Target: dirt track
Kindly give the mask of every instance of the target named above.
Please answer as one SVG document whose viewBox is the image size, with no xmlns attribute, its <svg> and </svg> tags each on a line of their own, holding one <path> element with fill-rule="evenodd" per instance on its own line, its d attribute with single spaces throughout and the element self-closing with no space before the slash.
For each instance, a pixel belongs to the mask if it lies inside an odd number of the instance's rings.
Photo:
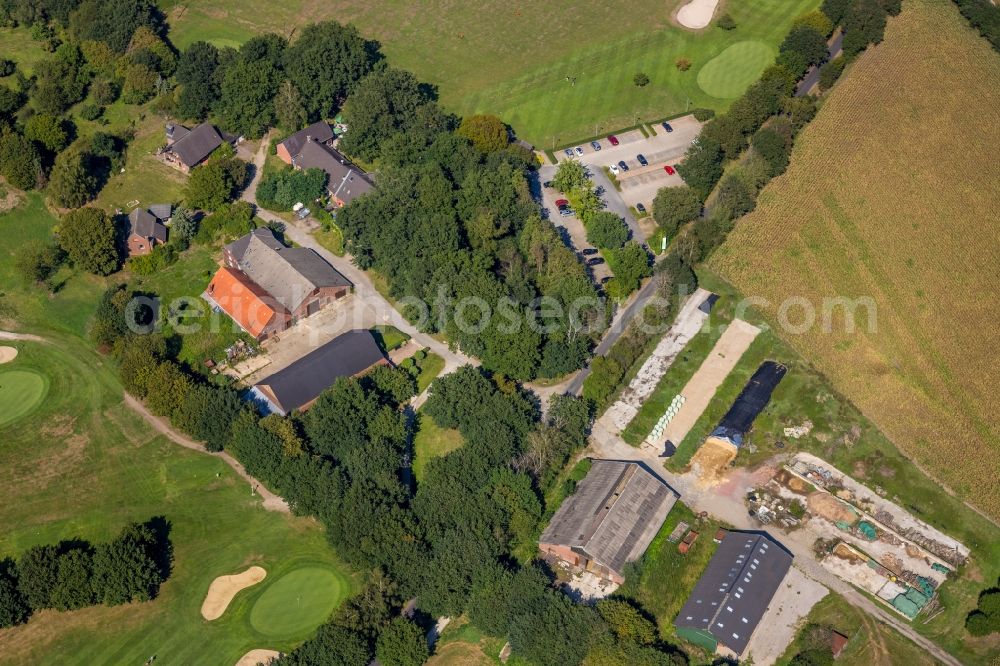
<svg viewBox="0 0 1000 666">
<path fill-rule="evenodd" d="M 664 429 L 663 441 L 668 440 L 676 444 L 682 442 L 709 404 L 719 387 L 760 332 L 760 329 L 742 320 L 735 319 L 720 336 L 709 355 L 704 361 L 679 394 L 685 398 L 685 402 Z"/>
<path fill-rule="evenodd" d="M 253 487 L 255 493 L 260 495 L 263 500 L 263 508 L 270 510 L 285 513 L 290 513 L 290 509 L 286 501 L 279 496 L 271 492 L 253 477 L 249 475 L 241 464 L 225 451 L 215 452 L 206 451 L 203 445 L 175 431 L 163 420 L 149 412 L 144 405 L 131 395 L 124 393 L 124 401 L 127 406 L 141 416 L 157 431 L 181 446 L 193 450 L 222 459 Z"/>
</svg>

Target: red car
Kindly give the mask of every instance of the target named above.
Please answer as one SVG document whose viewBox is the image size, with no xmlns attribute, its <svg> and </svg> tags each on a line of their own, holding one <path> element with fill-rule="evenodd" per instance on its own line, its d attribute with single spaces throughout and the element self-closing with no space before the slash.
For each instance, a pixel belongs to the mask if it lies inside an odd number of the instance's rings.
<svg viewBox="0 0 1000 666">
<path fill-rule="evenodd" d="M 669 175 L 675 175 L 676 171 L 674 167 L 669 165 L 665 165 L 664 168 L 665 172 Z"/>
<path fill-rule="evenodd" d="M 609 143 L 613 146 L 617 146 L 619 145 L 619 141 L 616 136 L 612 135 L 609 135 L 608 138 Z"/>
<path fill-rule="evenodd" d="M 557 199 L 555 203 L 557 207 L 560 207 L 569 205 L 569 204 L 568 200 L 564 199 Z"/>
</svg>

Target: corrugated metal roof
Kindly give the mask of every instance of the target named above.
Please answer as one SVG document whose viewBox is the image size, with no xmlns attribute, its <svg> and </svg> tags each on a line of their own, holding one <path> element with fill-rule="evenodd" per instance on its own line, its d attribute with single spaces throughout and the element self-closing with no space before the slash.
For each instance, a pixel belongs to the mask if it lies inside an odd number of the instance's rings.
<svg viewBox="0 0 1000 666">
<path fill-rule="evenodd" d="M 676 627 L 686 627 L 708 631 L 721 643 L 739 655 L 744 652 L 751 637 L 792 563 L 792 557 L 781 545 L 761 534 L 728 531 L 674 622 Z"/>
<path fill-rule="evenodd" d="M 576 492 L 565 500 L 541 536 L 540 542 L 571 547 L 585 554 L 591 559 L 620 574 L 625 564 L 638 558 L 645 550 L 660 528 L 676 499 L 674 492 L 657 477 L 634 462 L 595 460 L 587 476 L 578 484 Z"/>
<path fill-rule="evenodd" d="M 258 382 L 254 387 L 268 390 L 277 401 L 279 407 L 286 413 L 310 403 L 339 378 L 356 376 L 385 358 L 369 330 L 357 329 L 345 333 L 301 358 L 287 367 Z"/>
</svg>

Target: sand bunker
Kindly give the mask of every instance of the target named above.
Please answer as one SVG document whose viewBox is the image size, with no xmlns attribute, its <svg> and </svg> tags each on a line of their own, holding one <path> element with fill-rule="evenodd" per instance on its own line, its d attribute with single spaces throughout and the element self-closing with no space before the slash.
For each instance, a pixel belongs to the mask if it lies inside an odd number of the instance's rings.
<svg viewBox="0 0 1000 666">
<path fill-rule="evenodd" d="M 712 487 L 723 481 L 728 472 L 728 467 L 737 456 L 738 450 L 736 446 L 724 440 L 714 437 L 709 437 L 701 446 L 691 460 L 691 469 L 697 478 L 698 487 Z"/>
<path fill-rule="evenodd" d="M 685 27 L 692 29 L 701 29 L 709 25 L 720 0 L 692 0 L 679 9 L 676 16 L 678 23 Z"/>
<path fill-rule="evenodd" d="M 278 657 L 281 654 L 277 651 L 268 649 L 254 649 L 242 656 L 235 666 L 256 666 L 269 663 L 271 659 Z"/>
<path fill-rule="evenodd" d="M 201 614 L 207 620 L 214 620 L 222 616 L 229 604 L 238 592 L 262 581 L 266 577 L 266 572 L 262 567 L 252 566 L 242 573 L 217 577 L 211 584 L 201 608 Z"/>
<path fill-rule="evenodd" d="M 0 364 L 8 363 L 14 360 L 18 354 L 18 349 L 13 347 L 7 346 L 0 346 Z"/>
</svg>

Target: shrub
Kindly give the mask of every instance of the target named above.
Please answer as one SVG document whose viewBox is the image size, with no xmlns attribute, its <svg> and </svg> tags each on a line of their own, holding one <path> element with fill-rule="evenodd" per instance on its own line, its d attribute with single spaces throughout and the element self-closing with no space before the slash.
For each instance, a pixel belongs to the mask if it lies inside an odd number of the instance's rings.
<svg viewBox="0 0 1000 666">
<path fill-rule="evenodd" d="M 647 74 L 641 72 L 634 74 L 633 81 L 634 85 L 638 87 L 643 87 L 649 84 L 650 80 Z"/>
<path fill-rule="evenodd" d="M 296 203 L 308 204 L 321 197 L 324 193 L 328 175 L 321 169 L 316 168 L 304 170 L 286 168 L 266 176 L 258 186 L 257 197 L 261 206 L 267 209 L 279 211 L 290 211 Z"/>
<path fill-rule="evenodd" d="M 689 70 L 692 64 L 691 60 L 682 56 L 675 61 L 675 65 L 678 70 L 683 72 Z"/>
<path fill-rule="evenodd" d="M 628 240 L 629 231 L 623 219 L 613 212 L 602 211 L 592 215 L 586 226 L 587 238 L 588 242 L 601 249 L 616 249 L 622 247 Z"/>
<path fill-rule="evenodd" d="M 793 23 L 793 27 L 798 26 L 808 26 L 824 36 L 830 35 L 833 29 L 833 23 L 822 11 L 816 10 L 797 17 Z"/>
<path fill-rule="evenodd" d="M 155 274 L 176 261 L 176 249 L 172 244 L 155 246 L 150 254 L 131 257 L 127 262 L 127 268 L 133 273 L 137 275 L 144 276 Z"/>
<path fill-rule="evenodd" d="M 509 140 L 509 133 L 507 127 L 497 116 L 478 114 L 463 118 L 461 124 L 455 133 L 469 140 L 480 151 L 486 153 L 497 152 L 507 147 Z"/>
<path fill-rule="evenodd" d="M 756 153 L 760 155 L 768 164 L 770 168 L 770 176 L 775 176 L 783 172 L 788 165 L 790 148 L 784 136 L 768 126 L 757 131 L 752 140 L 752 145 Z"/>
<path fill-rule="evenodd" d="M 700 122 L 705 122 L 715 117 L 715 111 L 712 109 L 700 108 L 696 108 L 691 111 L 691 114 Z"/>
<path fill-rule="evenodd" d="M 830 89 L 839 78 L 846 64 L 846 59 L 841 57 L 825 63 L 820 69 L 819 84 L 820 88 L 825 91 Z"/>
<path fill-rule="evenodd" d="M 719 16 L 716 22 L 717 27 L 727 31 L 735 29 L 737 25 L 734 19 L 727 12 Z"/>
<path fill-rule="evenodd" d="M 105 79 L 97 79 L 92 84 L 90 88 L 91 95 L 95 103 L 101 105 L 107 105 L 112 103 L 118 98 L 119 92 L 119 88 L 115 82 Z"/>
<path fill-rule="evenodd" d="M 702 202 L 697 192 L 689 186 L 661 188 L 657 193 L 653 202 L 653 217 L 659 227 L 666 235 L 668 239 L 672 238 L 681 225 L 696 218 L 701 214 Z"/>
<path fill-rule="evenodd" d="M 0 59 L 0 78 L 4 77 L 9 76 L 14 73 L 16 68 L 16 64 L 12 60 L 6 59 Z"/>
<path fill-rule="evenodd" d="M 730 219 L 736 219 L 749 212 L 755 207 L 755 196 L 743 180 L 734 174 L 728 174 L 722 180 L 719 187 L 716 203 L 714 209 Z"/>
<path fill-rule="evenodd" d="M 80 109 L 79 114 L 82 119 L 90 121 L 94 121 L 103 114 L 104 108 L 96 104 L 85 104 Z"/>
</svg>

